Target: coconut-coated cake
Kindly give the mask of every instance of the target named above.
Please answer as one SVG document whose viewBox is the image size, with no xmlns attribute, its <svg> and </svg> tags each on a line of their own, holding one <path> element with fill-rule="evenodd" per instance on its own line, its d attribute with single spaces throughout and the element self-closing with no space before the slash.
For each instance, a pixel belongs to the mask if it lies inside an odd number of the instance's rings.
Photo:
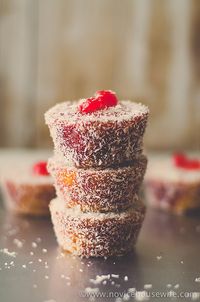
<svg viewBox="0 0 200 302">
<path fill-rule="evenodd" d="M 99 110 L 85 114 L 81 112 L 77 109 L 82 99 L 78 102 L 64 102 L 56 105 L 45 113 L 45 120 L 50 130 L 50 133 L 54 143 L 55 152 L 61 154 L 65 159 L 67 165 L 84 168 L 97 167 L 107 167 L 132 161 L 141 155 L 143 146 L 143 137 L 147 122 L 149 111 L 147 107 L 141 104 L 128 101 L 122 101 L 116 104 L 116 106 L 109 107 L 103 110 Z"/>
<path fill-rule="evenodd" d="M 135 244 L 144 218 L 145 210 L 144 206 L 139 202 L 127 210 L 119 213 L 110 212 L 108 213 L 92 212 L 84 213 L 78 208 L 74 208 L 70 209 L 66 207 L 65 203 L 57 198 L 51 201 L 50 206 L 50 210 L 55 232 L 59 245 L 67 252 L 84 257 L 96 257 L 120 255 L 127 253 L 132 250 Z"/>
<path fill-rule="evenodd" d="M 34 164 L 33 167 L 28 165 L 25 163 L 17 164 L 11 169 L 7 170 L 1 178 L 2 189 L 4 204 L 7 209 L 19 214 L 23 214 L 37 216 L 43 216 L 49 215 L 49 203 L 56 195 L 52 177 L 48 173 L 46 169 L 46 162 L 41 161 Z"/>
<path fill-rule="evenodd" d="M 186 155 L 175 154 L 173 157 L 169 157 L 153 158 L 150 160 L 145 178 L 144 186 L 147 205 L 162 209 L 177 214 L 183 214 L 191 210 L 200 209 L 200 161 L 196 159 L 190 159 L 186 157 Z"/>
<path fill-rule="evenodd" d="M 79 206 L 82 211 L 91 211 L 95 212 L 98 211 L 102 212 L 111 211 L 117 211 L 124 210 L 132 205 L 138 198 L 137 196 L 146 170 L 147 162 L 146 156 L 142 155 L 137 160 L 133 161 L 127 166 L 107 168 L 105 169 L 96 169 L 92 168 L 88 169 L 82 169 L 74 167 L 69 167 L 64 164 L 61 157 L 55 156 L 48 160 L 48 169 L 54 179 L 57 196 L 64 200 L 67 206 L 70 207 Z"/>
</svg>

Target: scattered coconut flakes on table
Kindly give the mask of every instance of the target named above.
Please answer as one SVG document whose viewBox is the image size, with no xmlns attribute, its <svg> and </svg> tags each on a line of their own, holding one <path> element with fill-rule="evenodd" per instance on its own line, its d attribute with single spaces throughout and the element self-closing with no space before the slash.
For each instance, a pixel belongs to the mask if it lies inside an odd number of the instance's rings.
<svg viewBox="0 0 200 302">
<path fill-rule="evenodd" d="M 176 296 L 176 292 L 172 290 L 168 291 L 170 292 L 167 292 L 168 297 L 173 298 L 177 297 Z"/>
<path fill-rule="evenodd" d="M 136 291 L 135 294 L 135 300 L 138 301 L 148 301 L 149 299 L 149 297 L 147 291 L 143 290 L 145 291 Z"/>
<path fill-rule="evenodd" d="M 12 257 L 16 257 L 17 253 L 13 251 L 13 252 L 8 251 L 8 249 L 6 248 L 2 249 L 0 251 L 1 252 L 7 255 Z"/>
<path fill-rule="evenodd" d="M 195 300 L 199 300 L 200 296 L 200 292 L 192 292 L 191 300 L 192 298 L 193 302 Z"/>
<path fill-rule="evenodd" d="M 178 284 L 177 284 L 173 286 L 175 287 L 173 288 L 177 289 L 181 286 Z"/>
<path fill-rule="evenodd" d="M 20 240 L 16 238 L 14 238 L 13 242 L 18 248 L 22 248 L 24 243 Z"/>
<path fill-rule="evenodd" d="M 31 244 L 33 248 L 37 248 L 37 246 L 38 246 L 36 242 L 32 242 L 32 244 Z"/>
<path fill-rule="evenodd" d="M 136 288 L 128 288 L 128 292 L 131 293 L 132 293 L 136 292 Z"/>
<path fill-rule="evenodd" d="M 98 293 L 99 292 L 99 288 L 95 288 L 87 287 L 85 289 L 85 293 L 92 294 Z"/>
<path fill-rule="evenodd" d="M 98 275 L 97 274 L 96 279 L 90 279 L 90 282 L 94 284 L 99 284 L 105 280 L 111 279 L 110 278 L 110 274 L 106 275 Z"/>
<path fill-rule="evenodd" d="M 111 274 L 111 277 L 115 278 L 119 278 L 119 275 L 117 274 Z"/>
<path fill-rule="evenodd" d="M 128 293 L 125 293 L 123 296 L 123 301 L 127 301 L 130 300 L 130 297 Z"/>
<path fill-rule="evenodd" d="M 152 284 L 144 284 L 144 289 L 151 289 L 152 288 Z"/>
</svg>

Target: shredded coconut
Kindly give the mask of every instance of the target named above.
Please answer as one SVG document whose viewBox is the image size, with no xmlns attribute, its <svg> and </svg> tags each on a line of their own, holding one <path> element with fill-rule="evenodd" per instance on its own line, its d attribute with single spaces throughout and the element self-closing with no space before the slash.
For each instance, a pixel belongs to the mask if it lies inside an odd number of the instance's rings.
<svg viewBox="0 0 200 302">
<path fill-rule="evenodd" d="M 191 298 L 193 301 L 198 300 L 199 300 L 200 296 L 200 292 L 192 292 L 192 294 Z"/>
<path fill-rule="evenodd" d="M 111 274 L 111 277 L 115 278 L 119 278 L 119 275 L 117 274 Z"/>
<path fill-rule="evenodd" d="M 96 285 L 100 284 L 102 281 L 110 279 L 110 274 L 106 275 L 98 275 L 97 274 L 96 279 L 90 279 L 90 282 Z"/>
<path fill-rule="evenodd" d="M 152 284 L 145 284 L 144 287 L 144 289 L 151 289 L 152 288 Z"/>
<path fill-rule="evenodd" d="M 75 102 L 73 103 L 69 101 L 67 102 L 60 103 L 49 109 L 45 114 L 45 120 L 47 124 L 52 124 L 56 120 L 60 122 L 67 122 L 73 124 L 79 122 L 83 122 L 102 121 L 100 122 L 116 121 L 118 122 L 126 120 L 130 120 L 135 117 L 140 116 L 144 114 L 148 114 L 150 112 L 146 106 L 139 103 L 135 103 L 130 101 L 122 101 L 116 106 L 106 108 L 106 110 L 101 110 L 93 112 L 89 114 L 84 114 L 80 113 L 77 109 L 77 104 L 79 104 Z"/>
<path fill-rule="evenodd" d="M 147 291 L 143 290 L 145 291 L 136 291 L 135 296 L 135 300 L 138 301 L 148 301 L 149 299 L 149 297 Z"/>
<path fill-rule="evenodd" d="M 22 248 L 23 246 L 23 242 L 16 238 L 13 240 L 13 242 L 18 248 Z"/>
<path fill-rule="evenodd" d="M 3 249 L 1 249 L 0 252 L 1 252 L 11 257 L 16 257 L 17 253 L 15 252 L 11 252 L 7 250 L 9 249 L 5 248 Z"/>
<path fill-rule="evenodd" d="M 177 289 L 181 286 L 178 284 L 177 284 L 173 286 L 175 287 L 173 288 Z"/>
<path fill-rule="evenodd" d="M 32 242 L 32 246 L 33 248 L 37 248 L 37 243 L 36 242 Z"/>
<path fill-rule="evenodd" d="M 99 288 L 95 288 L 87 287 L 86 289 L 85 287 L 85 292 L 90 294 L 94 294 L 99 292 Z"/>
</svg>

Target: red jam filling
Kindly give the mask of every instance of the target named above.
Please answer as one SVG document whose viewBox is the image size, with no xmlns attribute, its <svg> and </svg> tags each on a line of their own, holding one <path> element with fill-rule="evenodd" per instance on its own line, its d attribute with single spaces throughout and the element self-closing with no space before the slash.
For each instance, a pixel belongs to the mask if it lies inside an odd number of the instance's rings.
<svg viewBox="0 0 200 302">
<path fill-rule="evenodd" d="M 174 154 L 173 156 L 173 160 L 176 167 L 189 170 L 195 170 L 200 169 L 200 160 L 196 159 L 191 159 L 186 156 L 187 155 L 181 154 Z"/>
<path fill-rule="evenodd" d="M 34 164 L 32 170 L 33 168 L 33 173 L 37 175 L 48 176 L 49 174 L 49 172 L 47 170 L 47 162 L 45 161 L 39 161 L 41 162 L 36 162 L 38 163 Z"/>
<path fill-rule="evenodd" d="M 109 90 L 99 90 L 101 91 L 97 91 L 94 96 L 86 99 L 81 103 L 78 107 L 79 112 L 84 113 L 89 113 L 104 109 L 109 107 L 116 106 L 118 102 L 118 100 L 115 93 L 113 91 Z"/>
</svg>

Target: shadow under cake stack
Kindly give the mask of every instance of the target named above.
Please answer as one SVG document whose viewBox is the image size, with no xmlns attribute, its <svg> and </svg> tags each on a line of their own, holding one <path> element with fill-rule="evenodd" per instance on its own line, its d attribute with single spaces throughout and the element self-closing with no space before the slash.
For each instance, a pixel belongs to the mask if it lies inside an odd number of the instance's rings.
<svg viewBox="0 0 200 302">
<path fill-rule="evenodd" d="M 119 102 L 114 92 L 110 91 L 97 91 L 93 98 L 83 99 L 76 103 L 66 102 L 57 105 L 46 112 L 45 119 L 55 146 L 54 156 L 48 161 L 48 170 L 54 179 L 57 196 L 50 204 L 50 210 L 55 232 L 60 246 L 65 250 L 75 255 L 90 257 L 121 255 L 132 250 L 144 219 L 145 209 L 138 197 L 138 193 L 146 170 L 147 158 L 142 154 L 143 144 L 143 139 L 149 112 L 146 106 L 128 101 Z"/>
</svg>

